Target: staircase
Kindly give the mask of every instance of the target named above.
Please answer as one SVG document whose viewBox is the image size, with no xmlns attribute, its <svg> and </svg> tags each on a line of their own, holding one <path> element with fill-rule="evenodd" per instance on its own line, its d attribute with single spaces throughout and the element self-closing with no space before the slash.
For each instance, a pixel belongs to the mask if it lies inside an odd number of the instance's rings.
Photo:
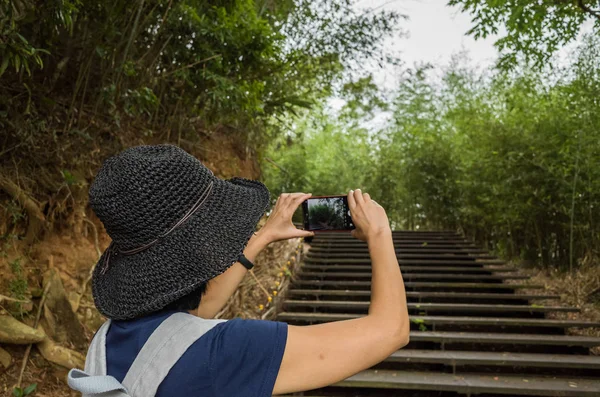
<svg viewBox="0 0 600 397">
<path fill-rule="evenodd" d="M 506 282 L 528 278 L 514 274 L 515 268 L 510 267 L 454 232 L 393 232 L 393 239 L 405 283 L 411 323 L 410 344 L 393 354 L 382 363 L 327 388 L 296 394 L 300 396 L 412 396 L 416 397 L 435 396 L 600 396 L 600 356 L 590 355 L 590 347 L 600 346 L 600 338 L 568 335 L 567 328 L 600 327 L 600 323 L 545 318 L 548 312 L 578 312 L 577 308 L 552 305 L 541 305 L 534 302 L 558 300 L 559 296 L 544 294 L 524 294 L 516 291 L 524 289 L 543 289 L 544 286 Z M 314 238 L 300 270 L 287 293 L 277 320 L 296 325 L 305 325 L 356 318 L 367 314 L 370 294 L 371 265 L 366 244 L 345 233 L 323 233 Z"/>
</svg>

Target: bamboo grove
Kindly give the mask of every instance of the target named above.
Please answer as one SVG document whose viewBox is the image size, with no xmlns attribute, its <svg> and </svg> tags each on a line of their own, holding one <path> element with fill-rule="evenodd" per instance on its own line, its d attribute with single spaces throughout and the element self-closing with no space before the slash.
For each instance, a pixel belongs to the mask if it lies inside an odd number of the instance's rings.
<svg viewBox="0 0 600 397">
<path fill-rule="evenodd" d="M 347 86 L 347 106 L 338 112 L 327 109 L 306 115 L 287 138 L 274 142 L 263 167 L 270 185 L 276 189 L 309 191 L 318 194 L 338 194 L 357 187 L 365 188 L 385 207 L 397 229 L 458 229 L 507 256 L 567 269 L 599 258 L 600 235 L 600 42 L 592 36 L 570 58 L 567 66 L 536 70 L 520 66 L 508 71 L 489 70 L 479 71 L 460 55 L 445 68 L 421 67 L 405 69 L 401 82 L 389 100 L 368 80 L 358 89 Z M 380 128 L 373 127 L 373 107 L 387 110 L 388 122 Z"/>
</svg>

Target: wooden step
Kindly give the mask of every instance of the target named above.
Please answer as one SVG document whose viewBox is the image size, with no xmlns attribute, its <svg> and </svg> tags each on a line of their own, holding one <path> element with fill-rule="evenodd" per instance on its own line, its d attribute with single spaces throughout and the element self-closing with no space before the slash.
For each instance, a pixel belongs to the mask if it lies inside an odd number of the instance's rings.
<svg viewBox="0 0 600 397">
<path fill-rule="evenodd" d="M 433 273 L 429 274 L 413 273 L 406 273 L 402 272 L 404 279 L 409 280 L 414 280 L 421 279 L 425 280 L 430 279 L 453 279 L 476 280 L 496 280 L 519 279 L 523 280 L 531 278 L 525 275 L 495 275 L 461 274 L 440 274 Z M 321 279 L 344 278 L 351 278 L 358 279 L 371 278 L 371 273 L 363 272 L 315 272 L 301 271 L 296 275 L 304 279 L 311 279 L 316 278 Z"/>
<path fill-rule="evenodd" d="M 502 266 L 462 266 L 401 266 L 402 273 L 415 272 L 466 273 L 487 273 L 491 272 L 495 273 L 514 272 L 518 270 L 518 268 L 500 265 Z M 371 272 L 373 266 L 367 265 L 312 265 L 306 264 L 302 266 L 301 270 L 310 272 L 313 271 L 333 272 L 352 271 L 361 272 L 359 271 Z"/>
<path fill-rule="evenodd" d="M 445 248 L 413 247 L 396 247 L 395 251 L 398 253 L 432 253 L 452 255 L 455 254 L 490 254 L 487 250 L 476 248 L 455 248 L 451 247 Z M 368 247 L 355 249 L 327 247 L 329 248 L 317 247 L 311 247 L 309 251 L 310 253 L 335 255 L 342 254 L 369 254 Z"/>
<path fill-rule="evenodd" d="M 416 230 L 404 229 L 406 230 L 399 229 L 401 230 L 396 230 L 392 231 L 393 236 L 394 235 L 399 234 L 412 234 L 416 235 L 423 234 L 441 234 L 445 235 L 449 234 L 456 235 L 462 235 L 455 230 L 450 229 L 444 230 Z"/>
<path fill-rule="evenodd" d="M 453 234 L 429 233 L 423 233 L 413 232 L 401 233 L 395 232 L 397 233 L 392 233 L 392 238 L 397 239 L 438 239 L 445 240 L 460 239 L 464 239 L 464 236 L 455 233 Z M 351 235 L 351 231 L 341 231 L 333 232 L 321 231 L 317 231 L 313 239 L 328 240 L 347 240 L 345 239 L 357 240 Z"/>
<path fill-rule="evenodd" d="M 410 342 L 431 342 L 440 344 L 445 346 L 455 344 L 463 344 L 468 343 L 479 344 L 526 345 L 559 346 L 570 347 L 583 347 L 588 348 L 600 346 L 600 338 L 587 336 L 563 335 L 559 335 L 504 333 L 474 332 L 423 331 L 410 330 Z"/>
<path fill-rule="evenodd" d="M 600 322 L 595 322 L 572 320 L 539 319 L 531 318 L 489 317 L 455 316 L 444 316 L 410 315 L 410 321 L 417 324 L 434 325 L 475 325 L 498 326 L 529 327 L 546 327 L 569 328 L 573 327 L 582 328 L 600 327 Z M 362 317 L 364 316 L 359 314 L 339 313 L 316 313 L 294 312 L 281 312 L 277 317 L 279 321 L 294 321 L 318 323 L 347 320 Z"/>
<path fill-rule="evenodd" d="M 393 353 L 384 361 L 389 362 L 442 364 L 452 366 L 475 365 L 500 366 L 537 367 L 574 368 L 600 369 L 600 356 L 583 355 L 561 354 L 522 353 L 502 352 L 455 351 L 450 351 L 411 349 L 403 349 Z"/>
<path fill-rule="evenodd" d="M 445 373 L 410 371 L 376 370 L 366 370 L 334 385 L 339 387 L 395 389 L 445 391 L 467 394 L 475 394 L 488 393 L 512 395 L 523 395 L 552 397 L 556 396 L 583 397 L 598 397 L 600 393 L 600 379 L 588 379 L 536 376 L 469 374 L 469 373 L 457 375 Z"/>
<path fill-rule="evenodd" d="M 445 251 L 456 252 L 465 249 L 477 249 L 478 247 L 472 244 L 441 244 L 443 243 L 435 244 L 429 244 L 423 245 L 423 243 L 402 243 L 404 244 L 394 243 L 395 250 L 399 251 L 405 249 L 412 249 L 427 248 L 434 251 L 447 252 Z M 319 243 L 307 243 L 309 250 L 324 251 L 334 250 L 332 252 L 368 252 L 368 246 L 365 244 L 351 244 L 343 243 L 339 244 Z"/>
<path fill-rule="evenodd" d="M 392 236 L 393 239 L 407 239 L 411 240 L 418 239 L 426 239 L 449 240 L 453 240 L 458 239 L 465 240 L 464 236 L 457 234 L 446 234 L 424 233 L 393 233 Z M 314 239 L 325 240 L 358 240 L 352 236 L 350 231 L 346 232 L 338 232 L 316 231 L 315 236 L 313 236 Z"/>
<path fill-rule="evenodd" d="M 432 254 L 422 253 L 416 254 L 398 252 L 396 256 L 399 260 L 406 259 L 430 259 L 441 260 L 445 259 L 452 260 L 485 260 L 487 259 L 496 260 L 497 258 L 491 255 L 471 255 L 459 253 L 445 254 L 447 253 L 430 253 Z M 313 253 L 309 251 L 305 258 L 310 260 L 317 259 L 334 259 L 338 260 L 355 259 L 369 259 L 370 257 L 369 253 L 350 253 L 346 254 L 342 253 L 334 253 L 330 254 L 318 253 Z"/>
<path fill-rule="evenodd" d="M 464 298 L 476 300 L 479 299 L 518 300 L 525 300 L 546 299 L 559 300 L 561 296 L 546 294 L 542 295 L 493 293 L 477 293 L 455 292 L 414 291 L 407 291 L 406 296 L 412 298 L 425 298 L 436 297 L 449 299 L 454 298 Z M 370 297 L 370 291 L 366 290 L 330 290 L 308 289 L 291 289 L 286 293 L 290 296 L 311 296 L 320 297 L 333 296 L 356 297 Z"/>
<path fill-rule="evenodd" d="M 422 237 L 414 238 L 401 237 L 399 238 L 394 238 L 393 241 L 394 245 L 413 244 L 419 244 L 423 246 L 436 245 L 475 245 L 474 242 L 458 238 L 453 239 L 439 238 L 433 238 L 429 237 L 421 238 Z M 345 245 L 350 246 L 366 246 L 366 243 L 353 238 L 325 239 L 316 237 L 308 244 L 315 245 L 332 245 L 341 246 Z"/>
<path fill-rule="evenodd" d="M 443 311 L 474 312 L 516 312 L 535 313 L 558 312 L 581 312 L 577 307 L 556 306 L 523 305 L 485 304 L 478 304 L 472 303 L 468 304 L 450 303 L 420 303 L 408 302 L 408 309 L 428 311 L 428 310 Z M 370 301 L 330 301 L 284 300 L 284 307 L 288 309 L 296 307 L 308 307 L 317 309 L 321 308 L 349 310 L 366 312 L 370 305 Z"/>
<path fill-rule="evenodd" d="M 440 288 L 463 289 L 496 289 L 500 290 L 527 289 L 544 289 L 543 285 L 504 284 L 484 283 L 462 283 L 458 282 L 454 283 L 450 282 L 413 282 L 409 281 L 404 283 L 405 287 L 410 288 Z M 323 286 L 343 288 L 354 287 L 363 287 L 368 288 L 372 285 L 370 281 L 338 280 L 340 281 L 330 280 L 323 281 L 321 280 L 302 280 L 300 279 L 292 281 L 294 286 Z"/>
<path fill-rule="evenodd" d="M 410 239 L 405 237 L 394 238 L 393 243 L 395 246 L 412 244 L 410 245 L 419 245 L 423 247 L 441 245 L 448 246 L 467 245 L 476 246 L 474 242 L 458 238 L 452 239 L 447 239 L 441 238 L 441 239 L 425 237 L 426 238 L 414 238 Z M 358 247 L 367 246 L 368 244 L 362 241 L 353 238 L 343 239 L 325 239 L 313 238 L 313 240 L 309 242 L 310 245 L 337 246 L 353 246 Z"/>
<path fill-rule="evenodd" d="M 476 260 L 473 258 L 470 260 L 461 260 L 447 259 L 443 260 L 439 259 L 402 259 L 398 260 L 400 265 L 449 265 L 470 266 L 493 265 L 502 265 L 506 263 L 504 260 Z M 371 263 L 370 259 L 341 259 L 319 258 L 311 258 L 305 257 L 305 263 L 326 264 L 369 264 Z"/>
</svg>

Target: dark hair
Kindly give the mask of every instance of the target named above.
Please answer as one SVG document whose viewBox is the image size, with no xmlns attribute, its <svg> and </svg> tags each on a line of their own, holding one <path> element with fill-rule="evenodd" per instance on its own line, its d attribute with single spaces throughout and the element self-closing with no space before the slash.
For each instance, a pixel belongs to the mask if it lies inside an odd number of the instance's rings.
<svg viewBox="0 0 600 397">
<path fill-rule="evenodd" d="M 195 289 L 186 295 L 173 302 L 166 306 L 163 310 L 187 311 L 196 309 L 199 305 L 202 297 L 206 290 L 207 283 L 201 284 Z"/>
</svg>

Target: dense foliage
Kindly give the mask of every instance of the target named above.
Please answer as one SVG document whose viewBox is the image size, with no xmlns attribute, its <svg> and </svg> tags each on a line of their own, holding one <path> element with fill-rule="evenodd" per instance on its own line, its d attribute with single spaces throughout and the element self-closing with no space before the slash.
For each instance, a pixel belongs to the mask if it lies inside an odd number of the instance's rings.
<svg viewBox="0 0 600 397">
<path fill-rule="evenodd" d="M 441 79 L 428 67 L 407 71 L 391 106 L 392 112 L 389 124 L 384 128 L 368 132 L 357 123 L 348 121 L 346 108 L 337 117 L 311 114 L 296 123 L 296 130 L 286 139 L 275 143 L 270 153 L 272 164 L 265 164 L 271 186 L 288 190 L 302 190 L 320 194 L 342 193 L 353 187 L 365 187 L 385 206 L 396 227 L 410 228 L 458 228 L 508 255 L 568 266 L 570 261 L 598 255 L 600 192 L 600 48 L 596 39 L 581 47 L 568 68 L 553 71 L 493 72 L 479 73 L 458 59 L 445 70 Z"/>
<path fill-rule="evenodd" d="M 600 3 L 596 0 L 545 0 L 541 1 L 523 0 L 449 0 L 448 5 L 459 6 L 462 11 L 472 14 L 474 27 L 468 32 L 476 38 L 498 34 L 502 37 L 495 43 L 501 55 L 499 62 L 502 67 L 509 68 L 516 66 L 520 59 L 531 61 L 538 67 L 546 66 L 554 53 L 564 45 L 575 40 L 581 32 L 582 26 L 588 23 L 596 33 L 600 32 Z"/>
<path fill-rule="evenodd" d="M 112 128 L 121 129 L 127 124 L 133 126 L 140 137 L 161 134 L 162 140 L 193 139 L 222 127 L 257 146 L 268 134 L 268 123 L 298 107 L 308 107 L 315 99 L 328 95 L 343 71 L 354 68 L 357 62 L 380 56 L 382 39 L 394 30 L 398 18 L 397 14 L 380 11 L 359 14 L 352 8 L 354 0 L 284 1 L 227 0 L 223 1 L 172 0 L 100 1 L 90 0 L 1 0 L 0 6 L 0 125 L 10 137 L 0 150 L 19 145 L 21 151 L 33 150 L 78 138 L 95 139 L 94 121 L 107 121 Z"/>
<path fill-rule="evenodd" d="M 329 95 L 349 79 L 362 75 L 361 65 L 388 60 L 382 42 L 398 28 L 399 15 L 381 10 L 357 11 L 354 7 L 355 0 L 215 0 L 145 0 L 123 1 L 71 0 L 0 0 L 0 217 L 0 237 L 25 235 L 28 243 L 56 224 L 79 230 L 87 207 L 87 184 L 104 159 L 130 145 L 139 144 L 174 143 L 212 164 L 224 176 L 239 175 L 258 176 L 257 158 L 265 141 L 279 135 L 284 118 Z"/>
</svg>

